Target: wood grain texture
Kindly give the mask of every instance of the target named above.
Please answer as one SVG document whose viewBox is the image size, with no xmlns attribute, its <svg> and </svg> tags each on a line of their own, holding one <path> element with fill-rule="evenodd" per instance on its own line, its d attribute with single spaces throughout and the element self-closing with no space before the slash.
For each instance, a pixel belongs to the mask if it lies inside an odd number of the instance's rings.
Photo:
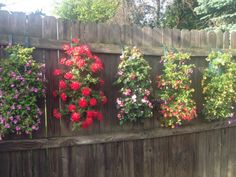
<svg viewBox="0 0 236 177">
<path fill-rule="evenodd" d="M 236 123 L 232 123 L 229 125 L 227 121 L 223 122 L 217 122 L 209 124 L 207 123 L 201 123 L 189 125 L 178 129 L 163 129 L 158 128 L 149 130 L 141 129 L 131 132 L 130 131 L 126 132 L 117 132 L 105 134 L 91 135 L 87 136 L 65 137 L 60 137 L 43 139 L 25 140 L 17 141 L 19 140 L 12 140 L 4 141 L 0 142 L 0 152 L 14 151 L 18 150 L 41 149 L 54 148 L 70 146 L 77 145 L 82 145 L 95 144 L 113 142 L 127 141 L 134 140 L 138 140 L 152 138 L 164 137 L 180 135 L 185 134 L 189 134 L 197 132 L 202 132 L 206 131 L 222 129 L 224 128 L 235 127 Z"/>
<path fill-rule="evenodd" d="M 8 176 L 13 177 L 39 177 L 43 176 L 54 177 L 108 177 L 112 176 L 119 177 L 205 177 L 234 177 L 236 162 L 236 144 L 234 140 L 236 129 L 235 127 L 227 128 L 187 134 L 165 137 L 148 138 L 144 139 L 115 142 L 110 142 L 97 144 L 77 145 L 48 149 L 15 151 L 0 153 L 0 176 L 4 177 Z"/>
</svg>

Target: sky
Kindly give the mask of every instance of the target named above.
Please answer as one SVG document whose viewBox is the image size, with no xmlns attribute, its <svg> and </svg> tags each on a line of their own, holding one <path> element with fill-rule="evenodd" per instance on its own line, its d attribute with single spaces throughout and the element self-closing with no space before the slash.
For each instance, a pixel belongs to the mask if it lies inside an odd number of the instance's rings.
<svg viewBox="0 0 236 177">
<path fill-rule="evenodd" d="M 58 2 L 60 0 L 0 0 L 0 3 L 6 4 L 6 6 L 2 8 L 3 10 L 14 11 L 30 13 L 31 12 L 35 12 L 37 10 L 41 10 L 48 15 L 50 15 L 52 14 L 53 4 L 54 2 Z"/>
</svg>

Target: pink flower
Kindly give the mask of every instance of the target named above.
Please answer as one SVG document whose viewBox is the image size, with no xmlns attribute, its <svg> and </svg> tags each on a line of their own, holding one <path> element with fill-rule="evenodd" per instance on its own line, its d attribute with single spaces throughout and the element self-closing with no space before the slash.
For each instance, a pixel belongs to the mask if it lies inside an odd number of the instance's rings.
<svg viewBox="0 0 236 177">
<path fill-rule="evenodd" d="M 131 89 L 127 89 L 122 93 L 127 96 L 131 95 L 131 91 L 132 93 Z"/>
</svg>

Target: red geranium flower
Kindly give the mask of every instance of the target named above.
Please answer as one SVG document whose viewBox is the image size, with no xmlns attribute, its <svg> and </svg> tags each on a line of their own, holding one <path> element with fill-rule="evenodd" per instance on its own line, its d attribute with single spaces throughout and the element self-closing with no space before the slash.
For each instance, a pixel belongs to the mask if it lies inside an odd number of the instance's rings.
<svg viewBox="0 0 236 177">
<path fill-rule="evenodd" d="M 90 88 L 86 87 L 84 87 L 81 92 L 83 92 L 81 93 L 85 96 L 89 96 L 91 93 L 91 92 Z"/>
<path fill-rule="evenodd" d="M 103 68 L 102 63 L 98 62 L 96 62 L 90 65 L 91 72 L 92 71 L 94 73 L 95 73 L 102 70 Z"/>
<path fill-rule="evenodd" d="M 77 81 L 75 81 L 70 84 L 70 88 L 75 91 L 77 91 L 80 87 L 81 84 Z"/>
<path fill-rule="evenodd" d="M 61 119 L 61 113 L 58 112 L 56 108 L 54 108 L 53 111 L 53 116 L 57 119 Z"/>
<path fill-rule="evenodd" d="M 76 106 L 72 104 L 69 104 L 68 108 L 70 112 L 72 112 L 76 111 Z"/>
<path fill-rule="evenodd" d="M 79 99 L 78 103 L 79 107 L 84 108 L 87 106 L 87 102 L 85 98 L 80 98 L 82 99 Z"/>
<path fill-rule="evenodd" d="M 64 65 L 66 60 L 68 59 L 64 58 L 61 58 L 60 62 L 59 63 L 63 65 Z"/>
<path fill-rule="evenodd" d="M 66 67 L 67 65 L 68 67 L 73 65 L 75 63 L 70 59 L 66 61 L 65 63 Z"/>
<path fill-rule="evenodd" d="M 62 71 L 59 69 L 55 69 L 53 73 L 53 75 L 58 76 L 62 74 Z"/>
<path fill-rule="evenodd" d="M 104 104 L 108 103 L 106 102 L 108 101 L 106 96 L 103 96 L 102 99 L 102 103 Z"/>
<path fill-rule="evenodd" d="M 66 89 L 67 86 L 65 81 L 61 80 L 59 82 L 59 89 L 64 90 L 62 89 Z"/>
<path fill-rule="evenodd" d="M 79 40 L 77 38 L 73 38 L 72 41 L 72 43 L 77 44 L 79 43 Z"/>
<path fill-rule="evenodd" d="M 91 106 L 95 106 L 97 104 L 97 100 L 95 98 L 91 98 L 89 103 L 90 103 Z"/>
<path fill-rule="evenodd" d="M 89 127 L 93 122 L 93 119 L 88 117 L 88 118 L 85 119 L 82 123 L 82 128 L 85 129 Z"/>
<path fill-rule="evenodd" d="M 103 79 L 99 79 L 100 86 L 103 86 L 105 82 Z"/>
<path fill-rule="evenodd" d="M 63 46 L 63 50 L 69 50 L 70 49 L 70 45 L 66 44 L 64 45 Z"/>
<path fill-rule="evenodd" d="M 97 112 L 96 115 L 97 119 L 100 121 L 102 121 L 104 118 L 102 113 L 101 112 Z"/>
<path fill-rule="evenodd" d="M 82 123 L 82 128 L 84 129 L 88 128 L 88 125 L 85 119 Z"/>
<path fill-rule="evenodd" d="M 75 112 L 71 114 L 71 120 L 74 122 L 79 122 L 80 118 L 80 114 Z"/>
<path fill-rule="evenodd" d="M 62 93 L 61 94 L 61 100 L 65 102 L 67 98 L 67 96 L 64 92 Z"/>
<path fill-rule="evenodd" d="M 91 118 L 95 117 L 95 111 L 91 110 L 88 110 L 87 113 L 87 117 L 91 117 Z"/>
<path fill-rule="evenodd" d="M 89 126 L 93 123 L 93 119 L 89 117 L 87 117 L 85 121 L 86 121 L 87 125 Z"/>
<path fill-rule="evenodd" d="M 73 78 L 73 74 L 71 72 L 67 72 L 64 76 L 65 79 L 71 80 Z"/>
<path fill-rule="evenodd" d="M 53 97 L 57 97 L 57 93 L 58 95 L 57 90 L 54 90 L 52 94 L 53 94 Z"/>
<path fill-rule="evenodd" d="M 82 68 L 86 63 L 85 60 L 81 59 L 77 61 L 77 64 L 78 68 Z"/>
</svg>

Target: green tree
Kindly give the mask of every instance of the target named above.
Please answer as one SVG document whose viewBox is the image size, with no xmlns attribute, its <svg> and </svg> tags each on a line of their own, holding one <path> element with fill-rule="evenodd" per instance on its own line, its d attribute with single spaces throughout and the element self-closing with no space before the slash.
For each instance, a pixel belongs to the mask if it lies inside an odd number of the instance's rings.
<svg viewBox="0 0 236 177">
<path fill-rule="evenodd" d="M 60 16 L 61 18 L 68 19 L 77 19 L 83 22 L 105 22 L 114 16 L 119 5 L 119 0 L 62 0 L 62 2 L 56 5 L 55 10 L 56 15 Z"/>
<path fill-rule="evenodd" d="M 227 29 L 232 28 L 236 29 L 236 0 L 198 0 L 198 7 L 195 8 L 195 12 L 200 16 L 202 21 L 204 22 L 204 26 L 202 27 L 212 27 L 216 28 L 218 27 L 222 29 Z"/>
<path fill-rule="evenodd" d="M 200 19 L 195 12 L 194 9 L 198 5 L 197 0 L 174 0 L 172 3 L 168 4 L 162 18 L 162 25 L 165 27 L 171 28 L 186 29 L 195 29 L 200 27 L 201 26 L 201 22 Z"/>
</svg>

